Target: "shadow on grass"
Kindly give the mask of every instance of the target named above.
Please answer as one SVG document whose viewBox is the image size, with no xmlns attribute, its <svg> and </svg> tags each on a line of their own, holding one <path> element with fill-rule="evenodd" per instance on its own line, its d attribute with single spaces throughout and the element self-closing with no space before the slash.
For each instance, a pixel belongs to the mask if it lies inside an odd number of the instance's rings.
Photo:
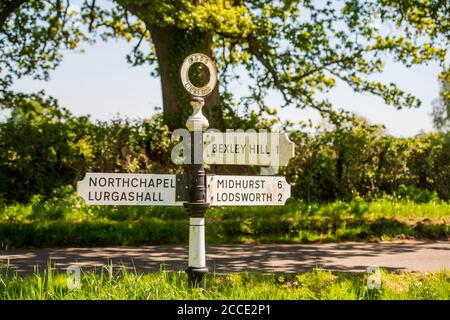
<svg viewBox="0 0 450 320">
<path fill-rule="evenodd" d="M 365 272 L 369 266 L 377 266 L 392 270 L 438 270 L 443 267 L 450 268 L 449 262 L 447 258 L 450 250 L 449 242 L 379 243 L 354 243 L 302 244 L 228 245 L 208 245 L 206 250 L 207 256 L 207 265 L 211 274 L 248 272 L 271 273 L 292 273 L 308 271 L 318 268 L 326 270 L 348 272 Z M 111 265 L 116 269 L 122 266 L 129 268 L 135 268 L 141 272 L 151 272 L 160 271 L 162 267 L 169 271 L 185 270 L 187 263 L 187 246 L 168 246 L 159 246 L 87 248 L 21 249 L 16 249 L 0 252 L 0 264 L 7 266 L 12 270 L 27 273 L 32 273 L 36 266 L 41 270 L 45 270 L 50 260 L 54 269 L 65 270 L 71 265 L 76 265 L 86 270 Z"/>
<path fill-rule="evenodd" d="M 256 218 L 233 219 L 223 220 L 212 219 L 206 223 L 206 241 L 210 244 L 243 243 L 255 242 L 260 243 L 304 243 L 404 239 L 414 239 L 447 240 L 450 235 L 450 226 L 423 221 L 411 224 L 393 219 L 380 218 L 371 220 L 356 217 L 344 219 L 323 217 L 306 217 L 299 220 L 291 219 L 277 219 L 273 217 L 265 219 L 261 216 Z M 0 239 L 2 247 L 33 247 L 37 248 L 52 247 L 86 247 L 124 245 L 134 245 L 186 244 L 188 240 L 188 227 L 187 220 L 164 220 L 156 218 L 132 222 L 128 221 L 87 221 L 72 223 L 64 221 L 50 221 L 43 223 L 30 223 L 4 222 L 0 223 Z"/>
</svg>

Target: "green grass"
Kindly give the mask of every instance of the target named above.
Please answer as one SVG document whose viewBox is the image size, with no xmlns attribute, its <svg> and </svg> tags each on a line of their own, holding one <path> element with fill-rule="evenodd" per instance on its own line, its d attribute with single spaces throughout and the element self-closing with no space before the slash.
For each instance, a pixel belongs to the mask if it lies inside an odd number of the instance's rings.
<svg viewBox="0 0 450 320">
<path fill-rule="evenodd" d="M 368 275 L 359 273 L 333 273 L 319 270 L 295 275 L 266 275 L 245 273 L 224 275 L 209 275 L 207 279 L 207 293 L 204 297 L 200 289 L 193 289 L 188 286 L 185 273 L 181 272 L 175 273 L 162 271 L 158 273 L 140 274 L 123 269 L 116 273 L 107 267 L 96 272 L 81 272 L 81 286 L 77 289 L 70 290 L 67 285 L 68 275 L 64 273 L 45 272 L 22 277 L 17 274 L 7 275 L 4 270 L 0 275 L 0 299 L 52 299 L 56 300 L 65 299 L 334 299 L 358 300 L 365 299 L 435 299 L 450 300 L 450 271 L 444 271 L 429 273 L 408 273 L 381 271 L 381 286 L 377 289 L 368 289 L 366 285 Z"/>
<path fill-rule="evenodd" d="M 262 243 L 294 243 L 407 239 L 435 239 L 447 240 L 450 235 L 450 203 L 442 201 L 433 201 L 426 203 L 416 203 L 411 201 L 382 198 L 377 200 L 366 201 L 358 199 L 348 202 L 316 203 L 310 204 L 298 201 L 293 201 L 282 207 L 243 207 L 213 208 L 208 211 L 206 218 L 206 240 L 208 244 L 257 242 Z M 43 201 L 36 199 L 29 204 L 0 205 L 0 247 L 51 247 L 162 244 L 186 244 L 188 240 L 187 212 L 181 207 L 133 207 L 87 206 L 75 196 L 63 200 Z"/>
</svg>

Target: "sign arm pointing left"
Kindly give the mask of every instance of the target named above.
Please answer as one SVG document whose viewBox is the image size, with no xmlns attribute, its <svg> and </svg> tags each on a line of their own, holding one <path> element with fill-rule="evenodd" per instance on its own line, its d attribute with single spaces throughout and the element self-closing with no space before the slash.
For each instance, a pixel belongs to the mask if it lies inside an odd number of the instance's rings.
<svg viewBox="0 0 450 320">
<path fill-rule="evenodd" d="M 186 180 L 178 177 L 182 175 L 168 174 L 137 174 L 115 173 L 87 173 L 82 181 L 77 182 L 77 194 L 84 199 L 87 204 L 92 205 L 162 205 L 181 206 L 183 202 L 187 200 L 186 186 Z"/>
</svg>

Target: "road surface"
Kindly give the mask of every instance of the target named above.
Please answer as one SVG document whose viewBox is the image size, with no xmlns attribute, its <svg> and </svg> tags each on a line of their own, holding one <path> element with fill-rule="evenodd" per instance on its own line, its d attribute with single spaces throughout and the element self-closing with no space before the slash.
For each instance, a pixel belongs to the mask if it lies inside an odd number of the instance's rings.
<svg viewBox="0 0 450 320">
<path fill-rule="evenodd" d="M 369 266 L 376 266 L 394 270 L 425 271 L 437 271 L 445 268 L 450 270 L 450 241 L 428 242 L 410 241 L 401 243 L 397 242 L 365 243 L 354 242 L 319 244 L 278 244 L 256 245 L 217 245 L 207 246 L 207 264 L 211 273 L 259 272 L 268 273 L 276 272 L 283 273 L 293 273 L 312 270 L 316 268 L 322 268 L 327 270 L 351 272 L 364 272 Z M 187 246 L 143 246 L 139 247 L 74 248 L 42 249 L 9 249 L 0 251 L 0 265 L 24 273 L 32 273 L 36 266 L 42 271 L 47 267 L 49 260 L 53 268 L 63 271 L 70 265 L 78 265 L 84 270 L 101 267 L 110 263 L 115 267 L 124 266 L 129 268 L 134 266 L 139 271 L 147 272 L 158 271 L 162 267 L 168 270 L 184 270 L 187 263 Z"/>
</svg>

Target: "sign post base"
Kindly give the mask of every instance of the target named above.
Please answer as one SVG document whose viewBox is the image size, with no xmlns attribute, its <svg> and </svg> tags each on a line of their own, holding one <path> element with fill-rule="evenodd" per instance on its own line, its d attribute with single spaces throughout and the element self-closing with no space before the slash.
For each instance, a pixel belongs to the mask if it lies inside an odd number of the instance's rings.
<svg viewBox="0 0 450 320">
<path fill-rule="evenodd" d="M 208 268 L 204 267 L 205 268 L 199 268 L 189 267 L 185 270 L 188 276 L 188 283 L 191 287 L 196 288 L 201 288 L 203 294 L 206 294 L 206 276 L 208 272 Z"/>
<path fill-rule="evenodd" d="M 210 205 L 207 203 L 191 203 L 185 203 L 185 207 L 188 209 L 189 215 L 189 249 L 188 266 L 186 270 L 189 285 L 193 287 L 201 287 L 204 295 L 206 292 L 206 274 L 208 273 L 208 269 L 206 266 L 205 241 L 205 226 L 204 224 L 206 211 Z"/>
</svg>

